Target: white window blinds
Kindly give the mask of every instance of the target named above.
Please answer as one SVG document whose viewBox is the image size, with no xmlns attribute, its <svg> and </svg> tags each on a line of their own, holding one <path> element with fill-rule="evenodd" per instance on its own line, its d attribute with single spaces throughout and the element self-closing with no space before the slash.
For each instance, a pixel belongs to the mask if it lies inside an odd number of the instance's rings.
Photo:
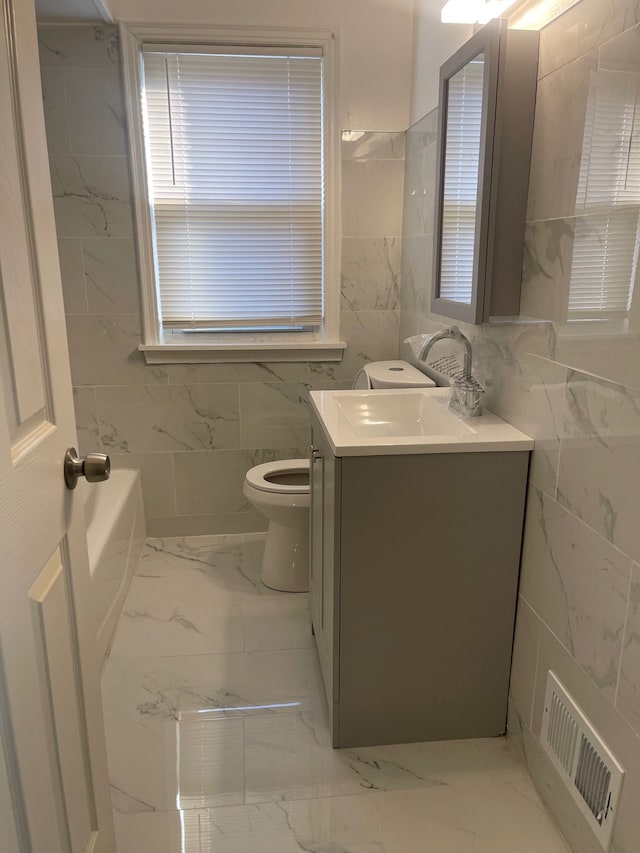
<svg viewBox="0 0 640 853">
<path fill-rule="evenodd" d="M 439 297 L 471 305 L 473 283 L 474 253 L 476 238 L 476 218 L 481 137 L 484 72 L 484 55 L 480 54 L 465 66 L 449 80 L 447 98 L 446 138 L 443 197 Z"/>
<path fill-rule="evenodd" d="M 620 208 L 603 214 L 576 219 L 568 308 L 570 319 L 577 319 L 626 317 L 629 312 L 636 272 L 638 248 L 638 233 L 639 217 L 637 208 Z"/>
<path fill-rule="evenodd" d="M 296 50 L 169 48 L 146 45 L 143 50 L 145 142 L 152 211 L 157 285 L 162 325 L 169 328 L 287 329 L 320 325 L 323 317 L 323 236 L 324 202 L 322 56 L 314 49 Z"/>
<path fill-rule="evenodd" d="M 576 212 L 584 214 L 576 219 L 568 305 L 569 319 L 624 317 L 629 313 L 637 267 L 640 193 L 640 131 L 636 114 L 640 87 L 640 76 L 633 72 L 600 69 L 591 76 L 585 123 L 582 157 L 578 185 Z"/>
</svg>

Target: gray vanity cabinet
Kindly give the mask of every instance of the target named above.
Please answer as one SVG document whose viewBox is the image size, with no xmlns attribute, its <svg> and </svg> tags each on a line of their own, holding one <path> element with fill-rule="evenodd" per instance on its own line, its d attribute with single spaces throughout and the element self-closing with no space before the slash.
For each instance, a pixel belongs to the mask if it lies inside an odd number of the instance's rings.
<svg viewBox="0 0 640 853">
<path fill-rule="evenodd" d="M 310 563 L 310 604 L 312 621 L 319 658 L 327 695 L 336 698 L 339 687 L 337 664 L 339 613 L 339 574 L 340 556 L 338 550 L 340 538 L 340 485 L 341 461 L 333 455 L 321 429 L 316 422 L 312 429 L 312 447 L 310 467 L 311 504 L 312 504 L 310 539 L 311 558 Z"/>
<path fill-rule="evenodd" d="M 508 690 L 529 451 L 345 456 L 335 457 L 318 420 L 312 411 L 311 518 L 311 611 L 313 628 L 327 695 L 333 746 L 342 747 L 500 735 L 505 730 Z"/>
</svg>

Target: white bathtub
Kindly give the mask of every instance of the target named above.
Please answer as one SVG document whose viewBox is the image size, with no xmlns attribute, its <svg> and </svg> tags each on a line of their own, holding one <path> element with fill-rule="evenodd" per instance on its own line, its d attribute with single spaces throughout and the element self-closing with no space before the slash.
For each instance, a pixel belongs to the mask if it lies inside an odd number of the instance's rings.
<svg viewBox="0 0 640 853">
<path fill-rule="evenodd" d="M 98 659 L 100 666 L 104 663 L 113 638 L 116 626 L 145 538 L 145 521 L 139 472 L 135 470 L 114 470 L 109 480 L 98 484 L 86 484 L 84 505 L 91 579 L 91 596 L 96 622 Z"/>
</svg>

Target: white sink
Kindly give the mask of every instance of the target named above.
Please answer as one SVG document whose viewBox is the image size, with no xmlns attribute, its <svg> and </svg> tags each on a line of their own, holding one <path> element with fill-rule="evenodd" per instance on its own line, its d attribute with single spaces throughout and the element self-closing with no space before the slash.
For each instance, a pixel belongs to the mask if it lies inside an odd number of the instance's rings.
<svg viewBox="0 0 640 853">
<path fill-rule="evenodd" d="M 413 391 L 404 393 L 373 391 L 348 393 L 336 398 L 336 404 L 344 414 L 356 434 L 362 436 L 400 437 L 405 436 L 453 436 L 464 437 L 475 433 L 474 429 L 446 408 L 444 398 L 429 391 Z"/>
<path fill-rule="evenodd" d="M 531 438 L 487 410 L 478 418 L 463 418 L 449 410 L 448 405 L 450 393 L 448 388 L 409 389 L 346 391 L 311 391 L 310 396 L 311 405 L 317 416 L 335 456 L 383 455 L 531 450 L 534 446 Z"/>
</svg>

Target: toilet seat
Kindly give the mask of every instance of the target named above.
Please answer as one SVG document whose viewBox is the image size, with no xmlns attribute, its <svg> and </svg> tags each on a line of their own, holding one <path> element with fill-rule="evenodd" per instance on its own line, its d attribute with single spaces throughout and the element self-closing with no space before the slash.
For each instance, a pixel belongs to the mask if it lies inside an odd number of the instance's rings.
<svg viewBox="0 0 640 853">
<path fill-rule="evenodd" d="M 252 468 L 246 473 L 246 483 L 259 491 L 284 495 L 297 495 L 308 494 L 310 490 L 308 478 L 309 474 L 309 459 L 287 459 L 261 464 Z M 291 484 L 271 482 L 267 478 L 279 475 L 296 474 L 307 474 L 307 483 L 299 484 Z"/>
</svg>

